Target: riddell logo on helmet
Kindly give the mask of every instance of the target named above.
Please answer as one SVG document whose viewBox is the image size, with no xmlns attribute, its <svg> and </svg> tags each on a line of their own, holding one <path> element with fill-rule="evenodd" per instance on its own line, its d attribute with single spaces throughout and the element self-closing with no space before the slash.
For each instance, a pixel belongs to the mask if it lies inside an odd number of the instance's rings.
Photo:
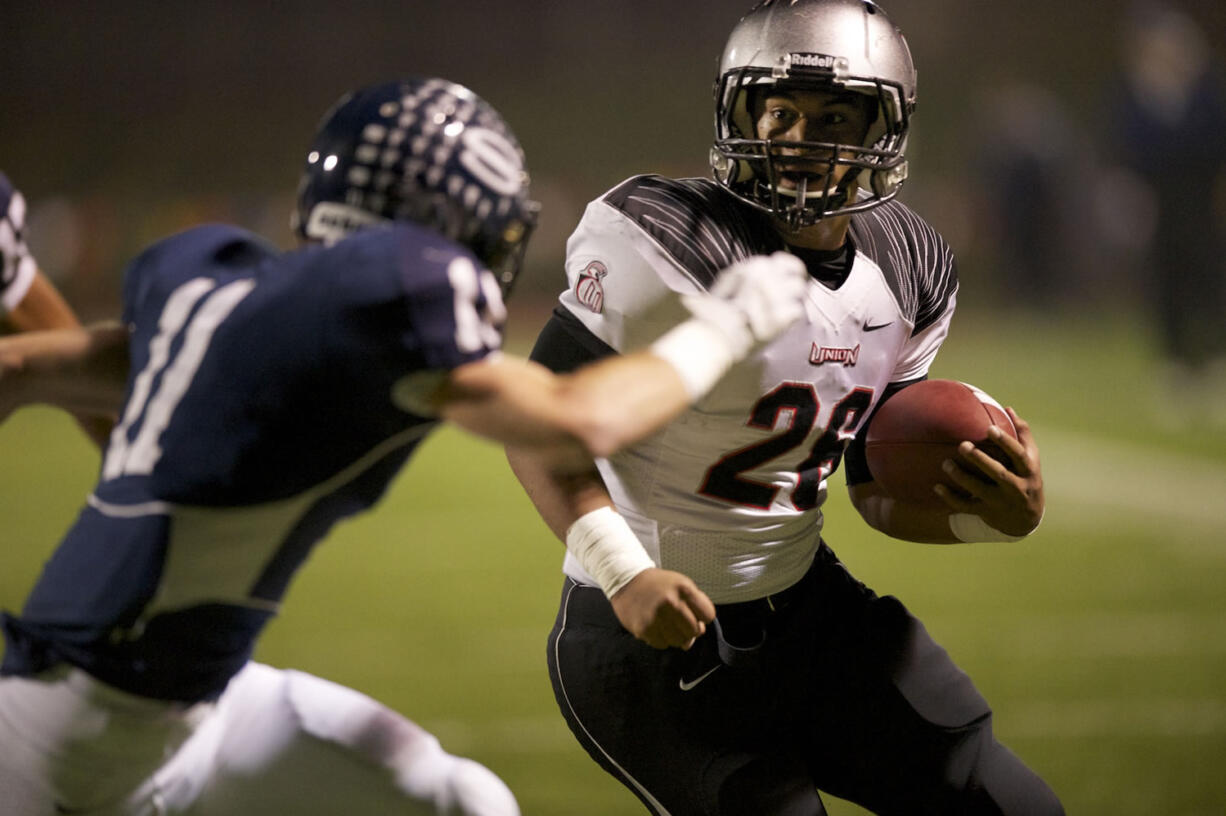
<svg viewBox="0 0 1226 816">
<path fill-rule="evenodd" d="M 832 70 L 835 65 L 835 57 L 829 55 L 809 53 L 804 53 L 794 52 L 789 55 L 789 63 L 793 67 L 815 68 L 825 70 Z"/>
<path fill-rule="evenodd" d="M 335 202 L 324 201 L 316 204 L 310 212 L 304 232 L 309 237 L 322 240 L 329 243 L 342 239 L 351 233 L 367 225 L 383 222 L 385 219 L 374 213 L 348 205 Z"/>
</svg>

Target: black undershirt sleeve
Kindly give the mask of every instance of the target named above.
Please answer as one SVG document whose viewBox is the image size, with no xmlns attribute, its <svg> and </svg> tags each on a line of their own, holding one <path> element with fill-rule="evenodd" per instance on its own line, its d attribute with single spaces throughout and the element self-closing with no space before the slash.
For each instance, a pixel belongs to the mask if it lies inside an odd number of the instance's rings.
<svg viewBox="0 0 1226 816">
<path fill-rule="evenodd" d="M 906 387 L 928 378 L 923 377 L 912 380 L 890 383 L 886 387 L 881 399 L 845 450 L 843 458 L 846 482 L 849 487 L 858 484 L 873 481 L 874 477 L 868 467 L 865 449 L 867 431 L 874 415 L 888 399 Z"/>
<path fill-rule="evenodd" d="M 540 333 L 530 354 L 530 358 L 557 373 L 566 373 L 582 365 L 613 354 L 617 352 L 589 331 L 582 322 L 562 306 L 557 306 Z"/>
</svg>

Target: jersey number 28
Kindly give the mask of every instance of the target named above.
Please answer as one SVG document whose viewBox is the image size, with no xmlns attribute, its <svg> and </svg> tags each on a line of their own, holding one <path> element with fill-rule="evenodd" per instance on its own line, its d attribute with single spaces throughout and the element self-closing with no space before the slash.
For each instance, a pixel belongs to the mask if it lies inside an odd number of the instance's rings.
<svg viewBox="0 0 1226 816">
<path fill-rule="evenodd" d="M 788 382 L 780 385 L 760 399 L 753 408 L 747 425 L 771 431 L 782 414 L 788 418 L 781 432 L 753 445 L 728 453 L 708 470 L 699 490 L 701 494 L 736 504 L 763 509 L 769 508 L 778 492 L 778 487 L 750 479 L 743 474 L 789 452 L 803 443 L 815 427 L 821 407 L 812 384 Z M 797 510 L 809 510 L 817 505 L 820 482 L 829 476 L 842 453 L 845 443 L 851 437 L 872 400 L 873 391 L 856 387 L 834 406 L 829 421 L 805 459 L 796 466 L 797 484 L 792 493 L 791 502 Z"/>
</svg>

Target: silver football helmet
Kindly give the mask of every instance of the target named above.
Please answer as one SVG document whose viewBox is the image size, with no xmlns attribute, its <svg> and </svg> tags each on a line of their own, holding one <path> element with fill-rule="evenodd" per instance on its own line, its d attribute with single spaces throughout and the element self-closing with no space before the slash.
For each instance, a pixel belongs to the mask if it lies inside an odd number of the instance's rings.
<svg viewBox="0 0 1226 816">
<path fill-rule="evenodd" d="M 910 118 L 916 102 L 916 73 L 906 39 L 879 6 L 868 0 L 761 0 L 734 28 L 723 51 L 715 87 L 716 137 L 710 158 L 715 180 L 744 201 L 783 220 L 793 229 L 809 226 L 823 218 L 867 210 L 896 196 L 907 175 L 905 152 Z M 865 94 L 871 122 L 861 144 L 803 141 L 774 141 L 757 137 L 752 106 L 753 96 L 773 89 Z M 821 176 L 792 187 L 778 185 L 786 154 L 811 157 L 811 166 L 825 167 Z M 837 166 L 850 167 L 836 184 L 833 177 Z"/>
</svg>

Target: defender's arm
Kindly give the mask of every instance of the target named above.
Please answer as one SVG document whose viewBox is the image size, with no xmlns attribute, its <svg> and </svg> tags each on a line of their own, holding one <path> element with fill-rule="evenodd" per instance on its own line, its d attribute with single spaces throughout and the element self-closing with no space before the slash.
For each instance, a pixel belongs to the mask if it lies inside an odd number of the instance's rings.
<svg viewBox="0 0 1226 816">
<path fill-rule="evenodd" d="M 532 438 L 507 439 L 509 462 L 545 521 L 608 596 L 618 618 L 628 631 L 658 649 L 673 646 L 688 648 L 714 618 L 714 605 L 688 576 L 657 568 L 623 518 L 617 513 L 594 468 L 592 458 L 606 456 L 660 428 L 706 392 L 730 366 L 758 346 L 774 338 L 802 314 L 808 275 L 802 262 L 784 252 L 767 257 L 750 258 L 726 268 L 710 291 L 681 297 L 695 317 L 668 332 L 647 351 L 618 356 L 606 345 L 603 359 L 574 368 L 578 360 L 558 361 L 557 369 L 575 369 L 533 389 L 561 407 L 556 420 L 563 423 L 563 433 L 579 441 L 582 449 L 570 448 L 574 458 L 562 459 L 553 444 L 533 444 Z M 596 338 L 586 334 L 567 344 L 566 330 L 551 323 L 541 337 L 554 336 L 561 348 L 580 348 Z M 729 344 L 727 328 L 734 326 L 737 339 Z M 781 319 L 784 304 L 793 311 Z"/>
<path fill-rule="evenodd" d="M 80 416 L 115 415 L 122 402 L 128 371 L 128 331 L 122 324 L 111 322 L 92 326 L 28 332 L 0 338 L 0 421 L 20 406 L 37 403 L 51 404 Z"/>
</svg>

